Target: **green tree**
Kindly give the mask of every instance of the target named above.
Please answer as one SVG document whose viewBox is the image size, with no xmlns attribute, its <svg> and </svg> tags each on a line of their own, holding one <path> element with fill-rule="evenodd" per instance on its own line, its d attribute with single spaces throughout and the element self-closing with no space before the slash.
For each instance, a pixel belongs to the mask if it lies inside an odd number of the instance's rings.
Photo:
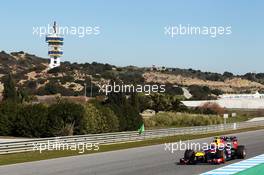
<svg viewBox="0 0 264 175">
<path fill-rule="evenodd" d="M 191 85 L 190 87 L 189 85 L 189 90 L 192 95 L 192 98 L 190 99 L 197 100 L 209 100 L 214 98 L 211 95 L 211 91 L 209 87 L 205 86 Z"/>
<path fill-rule="evenodd" d="M 85 113 L 86 129 L 87 133 L 99 133 L 101 130 L 99 125 L 103 122 L 101 122 L 100 114 L 99 110 L 95 107 L 95 105 L 91 103 L 87 103 L 85 106 Z"/>
<path fill-rule="evenodd" d="M 176 111 L 180 112 L 184 111 L 188 111 L 188 109 L 178 98 L 178 97 L 173 95 L 167 94 L 154 93 L 146 97 L 143 97 L 143 100 L 139 100 L 141 101 L 140 104 L 141 104 L 146 108 L 143 110 L 148 109 L 152 109 L 156 111 L 154 112 L 165 111 Z"/>
<path fill-rule="evenodd" d="M 108 95 L 108 100 L 106 101 L 106 105 L 110 107 L 114 112 L 118 118 L 119 122 L 119 127 L 121 131 L 132 130 L 137 130 L 140 125 L 141 123 L 142 125 L 142 118 L 139 114 L 140 109 L 139 108 L 138 99 L 137 94 L 130 94 L 126 96 L 124 93 L 120 93 L 122 92 L 116 93 L 113 92 Z"/>
<path fill-rule="evenodd" d="M 4 100 L 17 101 L 18 99 L 18 95 L 16 91 L 15 83 L 11 74 L 9 73 L 4 79 L 4 84 L 3 99 Z"/>
<path fill-rule="evenodd" d="M 170 104 L 170 100 L 167 95 L 166 97 L 165 94 L 153 93 L 155 94 L 151 94 L 149 98 L 151 98 L 148 100 L 150 100 L 149 104 L 149 108 L 155 110 L 155 112 L 164 111 L 166 111 L 170 109 L 171 108 Z"/>
<path fill-rule="evenodd" d="M 17 114 L 18 104 L 11 101 L 5 101 L 0 104 L 0 135 L 13 135 L 14 130 L 13 132 L 15 122 L 15 118 Z"/>
</svg>

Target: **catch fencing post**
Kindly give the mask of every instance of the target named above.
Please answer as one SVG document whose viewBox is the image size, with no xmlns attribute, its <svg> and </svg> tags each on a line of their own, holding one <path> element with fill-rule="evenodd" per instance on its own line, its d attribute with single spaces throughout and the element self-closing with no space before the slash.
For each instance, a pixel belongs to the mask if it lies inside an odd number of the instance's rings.
<svg viewBox="0 0 264 175">
<path fill-rule="evenodd" d="M 235 123 L 233 123 L 233 130 L 236 130 L 237 128 L 237 124 Z"/>
</svg>

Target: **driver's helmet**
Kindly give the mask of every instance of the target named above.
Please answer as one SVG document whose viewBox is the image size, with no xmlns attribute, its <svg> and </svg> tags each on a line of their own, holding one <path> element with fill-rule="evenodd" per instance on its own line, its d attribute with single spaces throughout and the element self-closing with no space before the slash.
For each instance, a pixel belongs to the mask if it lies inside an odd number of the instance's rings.
<svg viewBox="0 0 264 175">
<path fill-rule="evenodd" d="M 216 146 L 220 146 L 221 143 L 223 143 L 223 139 L 220 137 L 215 137 L 214 142 L 216 145 Z"/>
</svg>

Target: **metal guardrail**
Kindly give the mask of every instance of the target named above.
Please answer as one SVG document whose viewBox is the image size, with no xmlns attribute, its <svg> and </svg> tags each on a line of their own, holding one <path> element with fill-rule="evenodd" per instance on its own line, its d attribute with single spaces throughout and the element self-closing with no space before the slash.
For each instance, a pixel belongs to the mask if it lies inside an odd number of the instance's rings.
<svg viewBox="0 0 264 175">
<path fill-rule="evenodd" d="M 219 125 L 197 126 L 192 127 L 172 128 L 164 129 L 146 130 L 143 135 L 139 135 L 137 131 L 121 132 L 94 134 L 83 135 L 67 136 L 60 137 L 44 138 L 32 139 L 21 141 L 8 142 L 0 143 L 0 154 L 18 153 L 21 152 L 33 151 L 36 145 L 44 144 L 48 145 L 48 142 L 67 144 L 90 143 L 98 143 L 99 145 L 112 144 L 126 142 L 130 142 L 143 140 L 147 139 L 158 138 L 168 136 L 182 135 L 189 134 L 201 134 L 222 131 L 229 131 L 231 130 L 247 128 L 260 126 L 264 126 L 264 121 L 258 121 L 256 122 L 250 122 L 230 123 L 225 125 L 221 124 Z"/>
</svg>

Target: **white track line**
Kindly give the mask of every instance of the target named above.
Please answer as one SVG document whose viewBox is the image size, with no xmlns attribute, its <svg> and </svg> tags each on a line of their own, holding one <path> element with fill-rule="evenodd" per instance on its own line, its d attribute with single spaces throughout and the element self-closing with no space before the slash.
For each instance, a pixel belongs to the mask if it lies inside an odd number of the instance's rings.
<svg viewBox="0 0 264 175">
<path fill-rule="evenodd" d="M 248 159 L 232 164 L 216 169 L 212 170 L 208 172 L 203 173 L 200 175 L 227 175 L 234 174 L 249 168 L 253 167 L 262 163 L 264 163 L 264 154 Z"/>
</svg>

